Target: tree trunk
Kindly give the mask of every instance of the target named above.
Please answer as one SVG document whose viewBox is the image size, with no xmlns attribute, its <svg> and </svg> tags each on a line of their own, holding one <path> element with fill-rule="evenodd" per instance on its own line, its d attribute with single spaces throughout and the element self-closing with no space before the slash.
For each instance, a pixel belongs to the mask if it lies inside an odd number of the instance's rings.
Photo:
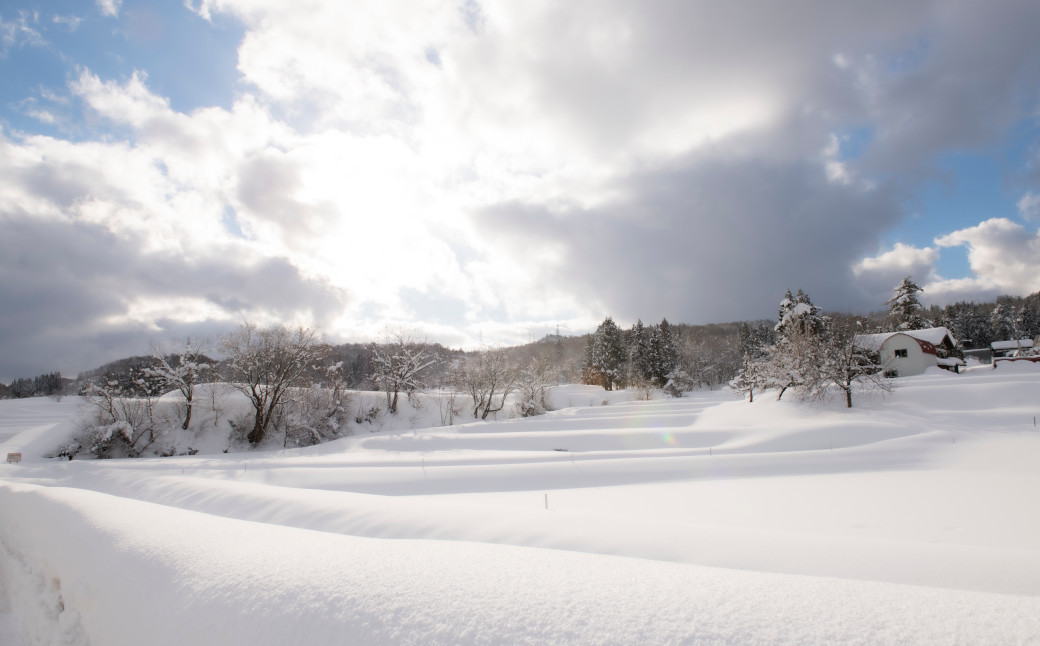
<svg viewBox="0 0 1040 646">
<path fill-rule="evenodd" d="M 261 442 L 264 438 L 267 424 L 262 411 L 257 411 L 255 418 L 254 427 L 252 431 L 248 434 L 247 439 L 251 445 L 255 446 Z"/>
<path fill-rule="evenodd" d="M 192 412 L 192 403 L 188 402 L 186 406 L 186 416 L 182 426 L 183 431 L 189 428 Z"/>
<path fill-rule="evenodd" d="M 851 388 L 849 388 L 845 390 L 847 408 L 851 408 L 852 406 Z"/>
</svg>

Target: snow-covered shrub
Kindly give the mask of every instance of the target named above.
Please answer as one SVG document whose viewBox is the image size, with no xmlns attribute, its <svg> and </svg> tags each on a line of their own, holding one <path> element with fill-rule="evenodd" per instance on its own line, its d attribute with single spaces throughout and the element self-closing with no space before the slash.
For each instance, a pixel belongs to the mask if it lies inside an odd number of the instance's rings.
<svg viewBox="0 0 1040 646">
<path fill-rule="evenodd" d="M 373 372 L 371 379 L 378 389 L 385 392 L 388 412 L 395 415 L 398 411 L 399 393 L 404 392 L 409 398 L 426 387 L 425 377 L 430 368 L 438 363 L 439 359 L 430 343 L 416 338 L 412 332 L 402 329 L 387 329 L 383 343 L 372 345 L 373 357 Z"/>
<path fill-rule="evenodd" d="M 362 402 L 359 401 L 356 415 L 354 421 L 358 424 L 374 424 L 381 416 L 383 412 L 383 408 L 378 404 L 369 406 L 365 406 Z"/>
<path fill-rule="evenodd" d="M 284 429 L 284 447 L 308 446 L 333 440 L 350 434 L 351 404 L 350 398 L 338 381 L 331 389 L 317 385 L 295 391 L 291 397 L 284 401 L 274 422 L 275 429 Z"/>
<path fill-rule="evenodd" d="M 533 360 L 527 367 L 520 371 L 517 383 L 517 401 L 515 405 L 516 413 L 523 418 L 542 414 L 553 409 L 551 402 L 551 391 L 559 384 L 556 372 L 551 362 L 545 357 L 540 357 Z"/>
<path fill-rule="evenodd" d="M 442 426 L 448 426 L 453 425 L 454 419 L 462 414 L 464 410 L 464 405 L 461 399 L 464 394 L 453 388 L 449 388 L 436 394 L 435 400 L 438 407 L 440 422 Z"/>
<path fill-rule="evenodd" d="M 676 368 L 669 376 L 667 381 L 664 386 L 664 391 L 672 397 L 678 398 L 683 396 L 683 394 L 692 390 L 697 384 L 697 379 L 685 370 L 681 368 Z"/>
<path fill-rule="evenodd" d="M 137 457 L 163 436 L 168 423 L 162 407 L 157 406 L 152 391 L 143 380 L 134 383 L 129 393 L 127 386 L 114 379 L 88 383 L 83 392 L 83 396 L 89 407 L 89 412 L 82 420 L 79 442 L 86 447 L 91 454 L 98 458 L 121 457 Z"/>
<path fill-rule="evenodd" d="M 475 360 L 468 362 L 464 368 L 461 377 L 472 400 L 474 419 L 486 420 L 489 416 L 503 410 L 510 395 L 516 387 L 519 372 L 516 365 L 503 350 L 485 347 L 479 353 Z"/>
</svg>

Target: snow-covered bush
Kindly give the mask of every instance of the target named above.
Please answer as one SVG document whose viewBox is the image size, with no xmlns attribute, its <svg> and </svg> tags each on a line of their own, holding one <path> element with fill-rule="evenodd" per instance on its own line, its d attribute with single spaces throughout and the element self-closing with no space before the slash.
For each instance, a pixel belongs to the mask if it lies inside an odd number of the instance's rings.
<svg viewBox="0 0 1040 646">
<path fill-rule="evenodd" d="M 667 381 L 664 386 L 664 391 L 672 397 L 682 397 L 684 393 L 691 391 L 697 386 L 697 379 L 685 369 L 680 367 L 675 369 L 669 376 Z"/>
<path fill-rule="evenodd" d="M 496 414 L 504 409 L 508 399 L 516 387 L 519 370 L 503 349 L 493 349 L 485 347 L 479 353 L 475 360 L 467 364 L 462 374 L 462 378 L 472 400 L 474 419 L 486 420 L 490 414 Z"/>
<path fill-rule="evenodd" d="M 426 387 L 425 377 L 430 368 L 437 364 L 439 360 L 430 344 L 425 340 L 418 340 L 409 330 L 387 330 L 383 343 L 373 345 L 373 370 L 372 379 L 377 388 L 386 393 L 387 409 L 390 414 L 397 414 L 399 395 L 403 391 L 409 398 Z"/>
<path fill-rule="evenodd" d="M 352 434 L 349 425 L 352 415 L 352 408 L 349 395 L 341 386 L 341 382 L 337 381 L 331 388 L 317 385 L 294 392 L 291 397 L 284 402 L 274 423 L 275 429 L 284 430 L 283 447 L 308 446 L 333 440 Z"/>
<path fill-rule="evenodd" d="M 552 391 L 558 384 L 558 378 L 557 373 L 551 361 L 545 356 L 534 358 L 527 367 L 520 371 L 517 383 L 517 400 L 515 406 L 516 413 L 523 418 L 542 414 L 553 409 L 551 398 Z"/>
<path fill-rule="evenodd" d="M 166 407 L 156 405 L 154 388 L 143 379 L 133 380 L 130 387 L 116 379 L 103 379 L 86 385 L 82 394 L 90 412 L 83 417 L 79 443 L 97 458 L 120 457 L 137 457 L 143 453 L 163 436 L 168 420 Z"/>
</svg>

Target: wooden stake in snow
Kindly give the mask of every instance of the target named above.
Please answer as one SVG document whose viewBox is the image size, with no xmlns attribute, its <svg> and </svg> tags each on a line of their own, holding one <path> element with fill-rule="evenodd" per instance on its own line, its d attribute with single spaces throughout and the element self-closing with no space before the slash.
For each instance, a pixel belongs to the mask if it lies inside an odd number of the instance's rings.
<svg viewBox="0 0 1040 646">
<path fill-rule="evenodd" d="M 545 500 L 545 509 L 548 510 L 548 494 L 546 493 L 544 494 Z"/>
</svg>

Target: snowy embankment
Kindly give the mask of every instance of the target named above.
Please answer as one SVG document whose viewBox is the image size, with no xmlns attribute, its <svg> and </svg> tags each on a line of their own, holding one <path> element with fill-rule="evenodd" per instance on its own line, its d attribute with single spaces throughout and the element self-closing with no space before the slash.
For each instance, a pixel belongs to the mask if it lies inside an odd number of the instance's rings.
<svg viewBox="0 0 1040 646">
<path fill-rule="evenodd" d="M 610 405 L 567 409 L 533 419 L 361 436 L 303 450 L 156 460 L 36 462 L 0 467 L 0 562 L 14 617 L 29 644 L 244 643 L 763 643 L 846 642 L 889 643 L 1027 643 L 1040 640 L 1040 521 L 1034 495 L 1040 488 L 1040 433 L 1033 424 L 1040 370 L 1001 370 L 906 378 L 895 393 L 858 399 L 850 412 L 835 404 L 807 408 L 766 396 L 749 405 L 725 393 L 696 393 L 682 400 L 630 401 L 616 393 Z M 0 402 L 0 430 L 61 428 L 41 400 L 35 418 L 22 402 Z M 587 404 L 603 392 L 568 386 L 557 395 Z"/>
</svg>

